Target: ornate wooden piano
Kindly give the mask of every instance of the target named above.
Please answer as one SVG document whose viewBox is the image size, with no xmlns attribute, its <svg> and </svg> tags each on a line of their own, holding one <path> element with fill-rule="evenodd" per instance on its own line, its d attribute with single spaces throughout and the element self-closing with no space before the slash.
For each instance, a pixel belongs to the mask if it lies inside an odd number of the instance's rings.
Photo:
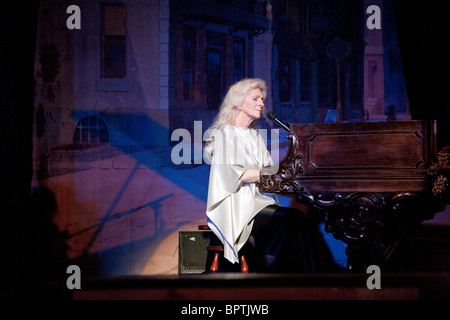
<svg viewBox="0 0 450 320">
<path fill-rule="evenodd" d="M 433 120 L 413 120 L 405 121 L 339 123 L 290 123 L 289 147 L 284 159 L 278 164 L 262 169 L 259 188 L 263 192 L 295 195 L 298 202 L 307 203 L 318 214 L 322 214 L 326 231 L 332 233 L 334 237 L 346 243 L 347 267 L 350 271 L 365 272 L 367 266 L 375 264 L 385 271 L 399 271 L 406 270 L 409 264 L 402 249 L 403 242 L 407 241 L 409 233 L 420 223 L 433 217 L 436 213 L 445 209 L 445 204 L 431 192 L 429 176 L 421 171 L 429 167 L 433 157 L 438 151 L 437 122 Z"/>
</svg>

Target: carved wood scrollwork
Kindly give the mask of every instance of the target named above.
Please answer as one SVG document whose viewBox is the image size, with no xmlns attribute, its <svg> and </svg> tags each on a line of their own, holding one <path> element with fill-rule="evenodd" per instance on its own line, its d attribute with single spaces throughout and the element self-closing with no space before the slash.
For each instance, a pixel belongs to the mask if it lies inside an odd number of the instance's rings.
<svg viewBox="0 0 450 320">
<path fill-rule="evenodd" d="M 332 201 L 321 201 L 321 194 L 315 195 L 315 205 L 326 211 L 325 218 L 325 231 L 333 234 L 333 236 L 347 244 L 346 252 L 348 257 L 347 266 L 350 271 L 363 272 L 368 265 L 375 264 L 384 270 L 396 271 L 403 270 L 406 265 L 411 265 L 408 261 L 398 260 L 398 248 L 400 243 L 415 227 L 419 223 L 434 216 L 435 213 L 444 210 L 430 193 L 404 193 L 354 192 L 345 194 L 335 193 Z"/>
<path fill-rule="evenodd" d="M 298 140 L 294 134 L 290 133 L 287 137 L 287 139 L 291 140 L 288 151 L 284 159 L 278 164 L 272 166 L 266 167 L 261 170 L 260 185 L 259 187 L 262 192 L 272 193 L 303 192 L 303 187 L 296 181 L 303 173 L 303 168 L 301 165 L 301 161 L 303 157 L 300 153 L 300 148 Z"/>
</svg>

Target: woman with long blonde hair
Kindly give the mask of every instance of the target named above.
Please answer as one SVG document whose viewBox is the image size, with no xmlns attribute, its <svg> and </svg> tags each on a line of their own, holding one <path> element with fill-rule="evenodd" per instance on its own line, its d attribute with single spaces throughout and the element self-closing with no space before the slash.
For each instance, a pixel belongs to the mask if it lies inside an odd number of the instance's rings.
<svg viewBox="0 0 450 320">
<path fill-rule="evenodd" d="M 234 122 L 240 110 L 239 110 L 238 106 L 242 105 L 245 98 L 250 90 L 260 89 L 262 97 L 262 101 L 264 101 L 267 95 L 267 89 L 266 82 L 263 80 L 258 78 L 250 79 L 246 78 L 232 85 L 229 89 L 220 107 L 219 112 L 214 119 L 212 124 L 208 130 L 211 134 L 212 137 L 214 133 L 222 124 L 229 124 Z M 206 139 L 205 152 L 212 153 L 212 148 L 213 148 L 210 137 Z M 249 126 L 255 129 L 257 121 L 252 121 Z M 261 115 L 265 109 L 264 104 L 261 109 Z"/>
<path fill-rule="evenodd" d="M 263 113 L 267 89 L 265 81 L 257 78 L 240 80 L 230 87 L 220 107 L 219 112 L 208 131 L 210 135 L 207 141 L 204 152 L 211 160 L 211 164 L 206 212 L 210 229 L 217 235 L 224 245 L 224 257 L 232 263 L 240 262 L 243 252 L 248 251 L 247 257 L 254 271 L 293 271 L 300 272 L 304 265 L 302 253 L 305 249 L 298 247 L 301 234 L 300 229 L 312 226 L 310 220 L 300 211 L 280 206 L 273 197 L 260 192 L 258 186 L 261 168 L 274 164 L 256 125 Z M 295 252 L 289 255 L 283 254 L 281 249 L 286 246 L 286 241 Z"/>
</svg>

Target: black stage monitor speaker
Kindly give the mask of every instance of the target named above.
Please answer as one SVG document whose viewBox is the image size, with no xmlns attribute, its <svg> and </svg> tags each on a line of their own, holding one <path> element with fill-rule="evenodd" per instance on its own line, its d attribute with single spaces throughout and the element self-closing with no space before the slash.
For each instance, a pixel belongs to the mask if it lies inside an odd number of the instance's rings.
<svg viewBox="0 0 450 320">
<path fill-rule="evenodd" d="M 208 258 L 207 246 L 212 245 L 217 245 L 218 240 L 212 231 L 179 231 L 179 253 L 178 270 L 179 274 L 200 274 L 205 272 Z"/>
</svg>

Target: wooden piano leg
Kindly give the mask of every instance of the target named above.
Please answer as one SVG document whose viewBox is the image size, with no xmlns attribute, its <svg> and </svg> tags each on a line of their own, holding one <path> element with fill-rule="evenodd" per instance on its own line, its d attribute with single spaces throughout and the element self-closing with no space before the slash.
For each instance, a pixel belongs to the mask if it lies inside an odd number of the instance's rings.
<svg viewBox="0 0 450 320">
<path fill-rule="evenodd" d="M 218 272 L 219 270 L 219 252 L 215 252 L 212 264 L 211 263 L 210 271 L 213 272 Z"/>
<path fill-rule="evenodd" d="M 243 254 L 240 259 L 241 268 L 241 272 L 244 273 L 248 273 L 249 269 L 244 256 Z"/>
</svg>

